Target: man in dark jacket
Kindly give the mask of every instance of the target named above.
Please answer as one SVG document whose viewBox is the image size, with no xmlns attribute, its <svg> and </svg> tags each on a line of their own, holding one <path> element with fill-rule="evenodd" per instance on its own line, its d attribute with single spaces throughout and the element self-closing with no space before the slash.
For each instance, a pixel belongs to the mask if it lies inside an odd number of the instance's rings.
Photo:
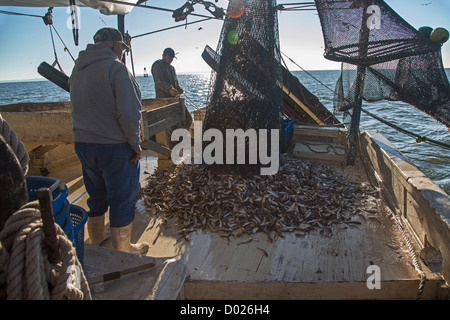
<svg viewBox="0 0 450 320">
<path fill-rule="evenodd" d="M 87 203 L 89 207 L 88 230 L 89 237 L 92 244 L 99 244 L 105 239 L 105 213 L 109 210 L 109 216 L 113 246 L 116 250 L 144 254 L 149 248 L 147 243 L 130 244 L 132 225 L 135 215 L 135 204 L 138 199 L 140 186 L 139 182 L 140 170 L 139 160 L 142 152 L 140 144 L 141 93 L 137 83 L 126 67 L 121 61 L 124 51 L 128 49 L 119 30 L 112 28 L 102 28 L 94 35 L 94 44 L 88 44 L 86 50 L 80 52 L 69 80 L 75 149 L 82 165 L 84 183 L 89 196 Z"/>
<path fill-rule="evenodd" d="M 151 71 L 155 84 L 156 98 L 165 98 L 176 97 L 180 95 L 184 92 L 182 87 L 179 85 L 175 69 L 171 64 L 175 56 L 175 51 L 171 48 L 166 48 L 163 52 L 162 58 L 154 62 L 152 66 Z"/>
</svg>

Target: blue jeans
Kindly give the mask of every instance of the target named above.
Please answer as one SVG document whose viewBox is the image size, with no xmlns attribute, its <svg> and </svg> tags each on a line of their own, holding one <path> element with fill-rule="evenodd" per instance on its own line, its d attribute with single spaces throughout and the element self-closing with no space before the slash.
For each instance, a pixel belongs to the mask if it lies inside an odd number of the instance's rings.
<svg viewBox="0 0 450 320">
<path fill-rule="evenodd" d="M 127 226 L 134 220 L 135 214 L 135 205 L 138 199 L 140 187 L 139 179 L 140 171 L 140 166 L 139 161 L 135 163 L 130 162 L 132 158 L 135 154 L 134 150 L 126 143 L 120 144 L 95 144 L 75 143 L 75 151 L 82 164 L 83 177 L 85 186 L 89 196 L 87 203 L 89 208 L 88 216 L 93 217 L 102 216 L 109 209 L 110 227 L 117 228 Z"/>
</svg>

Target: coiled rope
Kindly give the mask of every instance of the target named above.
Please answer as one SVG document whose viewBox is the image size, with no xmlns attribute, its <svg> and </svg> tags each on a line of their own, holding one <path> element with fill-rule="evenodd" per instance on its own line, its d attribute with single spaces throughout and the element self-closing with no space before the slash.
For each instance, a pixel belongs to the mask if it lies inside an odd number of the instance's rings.
<svg viewBox="0 0 450 320">
<path fill-rule="evenodd" d="M 55 224 L 58 245 L 61 255 L 61 261 L 53 264 L 49 262 L 47 253 L 45 249 L 43 226 L 38 200 L 27 204 L 10 216 L 0 234 L 0 299 L 19 300 L 92 300 L 89 287 L 72 244 L 59 226 Z"/>
<path fill-rule="evenodd" d="M 26 175 L 28 170 L 29 156 L 27 152 L 23 143 L 18 139 L 17 135 L 10 127 L 8 123 L 4 120 L 0 113 L 0 133 L 16 155 L 18 159 L 22 169 L 23 174 Z"/>
</svg>

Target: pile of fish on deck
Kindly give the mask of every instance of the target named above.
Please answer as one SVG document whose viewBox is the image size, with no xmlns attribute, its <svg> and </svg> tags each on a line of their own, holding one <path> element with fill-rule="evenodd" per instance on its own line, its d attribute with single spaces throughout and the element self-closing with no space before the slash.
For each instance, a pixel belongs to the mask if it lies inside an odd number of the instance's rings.
<svg viewBox="0 0 450 320">
<path fill-rule="evenodd" d="M 189 234 L 199 229 L 203 229 L 218 233 L 224 238 L 237 237 L 247 234 L 251 236 L 258 232 L 264 232 L 270 242 L 291 232 L 298 236 L 305 236 L 308 232 L 318 229 L 324 236 L 332 236 L 334 227 L 343 228 L 355 226 L 361 223 L 358 217 L 373 213 L 377 204 L 375 197 L 376 190 L 369 186 L 349 182 L 343 174 L 339 174 L 328 166 L 290 157 L 284 157 L 284 164 L 276 175 L 256 176 L 249 178 L 216 172 L 203 165 L 179 165 L 171 170 L 157 170 L 148 178 L 148 182 L 144 190 L 144 203 L 149 212 L 167 219 L 175 218 L 181 236 L 190 241 Z"/>
</svg>

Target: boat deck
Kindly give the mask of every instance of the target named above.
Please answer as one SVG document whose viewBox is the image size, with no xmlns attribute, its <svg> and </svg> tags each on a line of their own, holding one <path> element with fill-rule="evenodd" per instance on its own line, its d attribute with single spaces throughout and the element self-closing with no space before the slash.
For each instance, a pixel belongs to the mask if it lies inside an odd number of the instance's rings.
<svg viewBox="0 0 450 320">
<path fill-rule="evenodd" d="M 118 271 L 153 261 L 155 266 L 91 288 L 94 299 L 146 299 L 150 298 L 175 299 L 393 299 L 414 299 L 417 295 L 421 279 L 411 262 L 412 258 L 398 229 L 382 201 L 374 196 L 373 200 L 377 209 L 366 216 L 358 215 L 359 224 L 335 226 L 331 237 L 314 230 L 302 237 L 287 233 L 271 242 L 264 233 L 226 239 L 216 233 L 200 230 L 191 233 L 189 242 L 181 236 L 174 220 L 150 214 L 141 198 L 137 204 L 137 211 L 133 229 L 132 241 L 146 241 L 151 245 L 145 258 L 135 255 L 121 255 L 112 249 L 111 241 L 107 240 L 99 247 L 86 245 L 85 256 L 85 272 L 88 278 L 114 271 Z M 72 190 L 68 201 L 86 208 L 87 194 L 80 182 L 80 165 L 75 165 L 70 169 L 52 173 L 53 177 L 63 179 Z M 427 283 L 422 294 L 422 298 L 435 298 L 443 279 L 438 275 L 426 269 Z M 335 167 L 345 174 L 350 181 L 366 182 L 367 178 L 361 166 Z M 141 182 L 144 187 L 146 177 L 155 170 L 158 158 L 150 156 L 141 160 Z M 165 294 L 155 295 L 155 278 L 168 284 Z M 367 284 L 378 276 L 381 282 L 381 289 L 369 289 Z M 139 287 L 138 292 L 124 288 Z M 154 270 L 167 270 L 158 275 Z"/>
</svg>

